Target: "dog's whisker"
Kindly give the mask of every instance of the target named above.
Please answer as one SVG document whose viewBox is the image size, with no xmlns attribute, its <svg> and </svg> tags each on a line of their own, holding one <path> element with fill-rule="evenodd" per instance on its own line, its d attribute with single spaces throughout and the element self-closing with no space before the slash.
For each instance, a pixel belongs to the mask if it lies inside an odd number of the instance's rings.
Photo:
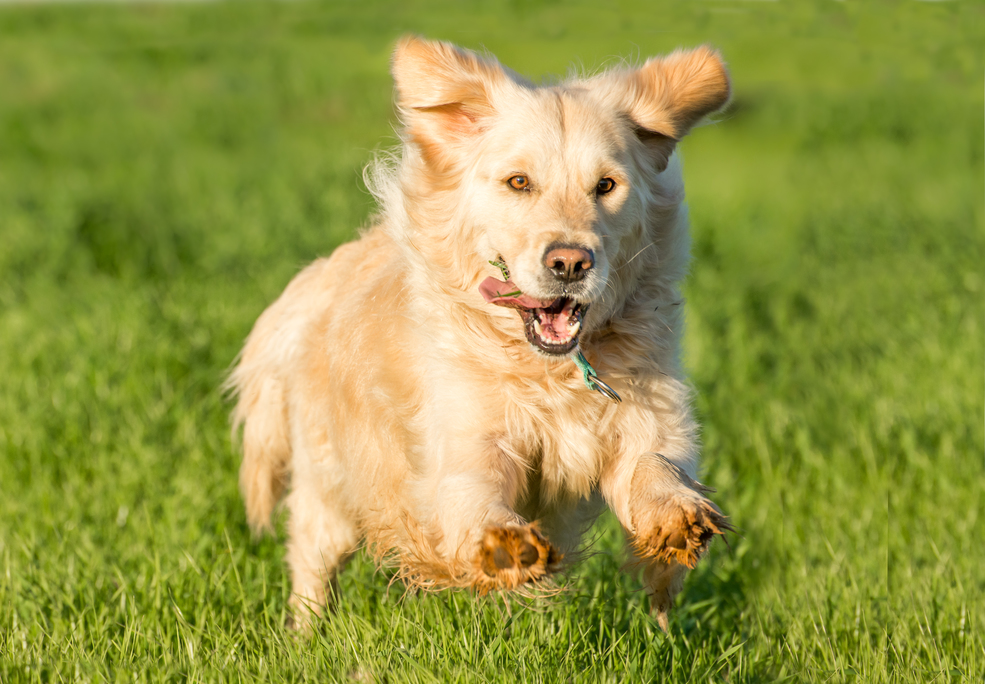
<svg viewBox="0 0 985 684">
<path fill-rule="evenodd" d="M 618 293 L 615 288 L 615 287 L 608 279 L 605 283 L 601 297 L 602 302 L 606 301 L 605 300 L 605 289 L 611 289 L 612 291 L 613 297 L 617 297 Z"/>
<path fill-rule="evenodd" d="M 633 261 L 644 251 L 650 247 L 655 245 L 655 242 L 651 241 L 650 243 L 646 245 L 637 252 L 625 263 L 621 266 L 619 268 L 615 269 L 617 272 L 629 265 Z"/>
</svg>

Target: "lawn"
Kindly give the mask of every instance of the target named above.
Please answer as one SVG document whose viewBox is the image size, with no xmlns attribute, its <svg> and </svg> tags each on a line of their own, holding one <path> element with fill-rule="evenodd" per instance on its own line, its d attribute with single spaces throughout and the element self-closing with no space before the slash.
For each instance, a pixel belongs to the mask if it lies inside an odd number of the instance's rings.
<svg viewBox="0 0 985 684">
<path fill-rule="evenodd" d="M 985 676 L 985 306 L 983 83 L 984 7 L 970 2 L 885 4 L 725 2 L 404 2 L 0 6 L 0 681 L 359 681 L 978 682 Z M 302 265 L 354 235 L 374 210 L 360 168 L 395 140 L 388 61 L 394 39 L 408 30 L 487 49 L 534 78 L 709 42 L 723 50 L 736 84 L 732 106 L 682 144 L 694 235 L 686 349 L 704 429 L 704 478 L 740 530 L 691 573 L 666 636 L 649 617 L 636 581 L 620 573 L 620 540 L 611 518 L 599 522 L 590 558 L 567 575 L 562 596 L 537 602 L 462 594 L 407 595 L 361 555 L 342 577 L 342 605 L 310 641 L 294 639 L 283 627 L 289 588 L 280 538 L 251 539 L 237 488 L 237 459 L 220 384 L 255 319 Z"/>
</svg>

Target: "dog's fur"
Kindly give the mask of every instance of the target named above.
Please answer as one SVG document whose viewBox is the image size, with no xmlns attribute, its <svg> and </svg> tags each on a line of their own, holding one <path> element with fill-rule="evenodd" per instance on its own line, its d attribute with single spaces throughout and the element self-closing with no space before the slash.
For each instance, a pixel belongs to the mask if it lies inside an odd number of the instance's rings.
<svg viewBox="0 0 985 684">
<path fill-rule="evenodd" d="M 662 628 L 686 571 L 729 525 L 695 478 L 699 437 L 678 355 L 682 321 L 680 284 L 689 260 L 689 240 L 676 142 L 698 121 L 727 102 L 729 79 L 718 54 L 704 47 L 586 78 L 538 88 L 489 58 L 442 43 L 410 37 L 398 43 L 392 64 L 404 140 L 399 156 L 376 164 L 369 176 L 382 210 L 378 222 L 359 239 L 308 266 L 258 319 L 229 382 L 239 397 L 233 420 L 243 426 L 244 458 L 240 475 L 249 522 L 256 529 L 267 528 L 276 505 L 286 490 L 294 611 L 304 625 L 331 597 L 325 589 L 361 541 L 397 564 L 406 581 L 432 588 L 514 589 L 548 576 L 579 543 L 580 535 L 606 503 L 620 520 Z M 548 354 L 532 345 L 517 313 L 483 298 L 479 284 L 500 272 L 489 262 L 501 259 L 509 266 L 511 281 L 529 296 L 590 304 L 576 342 L 600 377 L 622 396 L 619 404 L 588 388 L 571 355 Z M 576 246 L 594 255 L 594 268 L 578 283 L 558 282 L 544 262 L 544 251 L 557 244 Z M 603 177 L 616 182 L 610 193 L 597 190 Z M 508 184 L 519 175 L 529 184 L 519 191 Z"/>
</svg>

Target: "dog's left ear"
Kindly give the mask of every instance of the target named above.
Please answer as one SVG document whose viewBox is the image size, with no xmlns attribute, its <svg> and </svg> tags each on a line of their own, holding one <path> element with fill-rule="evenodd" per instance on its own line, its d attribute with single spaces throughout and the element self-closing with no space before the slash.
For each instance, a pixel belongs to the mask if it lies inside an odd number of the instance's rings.
<svg viewBox="0 0 985 684">
<path fill-rule="evenodd" d="M 492 114 L 495 91 L 509 81 L 507 74 L 494 59 L 487 59 L 446 42 L 426 40 L 415 36 L 406 36 L 397 44 L 391 66 L 397 93 L 397 106 L 409 138 L 419 146 L 425 160 L 442 170 L 469 147 L 472 138 L 483 130 L 483 120 Z"/>
<path fill-rule="evenodd" d="M 706 46 L 686 51 L 676 51 L 663 58 L 652 58 L 637 70 L 618 74 L 608 85 L 615 88 L 613 95 L 622 100 L 622 107 L 636 127 L 639 136 L 654 154 L 658 169 L 664 170 L 677 143 L 704 116 L 721 108 L 728 100 L 730 93 L 730 80 L 725 66 L 718 52 Z"/>
</svg>

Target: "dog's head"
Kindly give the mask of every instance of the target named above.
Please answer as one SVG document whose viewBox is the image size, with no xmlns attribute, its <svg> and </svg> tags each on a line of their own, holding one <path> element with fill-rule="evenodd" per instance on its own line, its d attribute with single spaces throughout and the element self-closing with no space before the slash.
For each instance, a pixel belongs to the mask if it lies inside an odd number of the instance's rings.
<svg viewBox="0 0 985 684">
<path fill-rule="evenodd" d="M 518 310 L 528 342 L 547 355 L 566 355 L 577 347 L 580 331 L 609 318 L 646 279 L 646 268 L 655 264 L 652 255 L 632 263 L 642 251 L 659 248 L 661 224 L 672 222 L 681 199 L 679 181 L 660 181 L 678 141 L 701 117 L 723 106 L 729 95 L 729 79 L 718 53 L 704 47 L 650 60 L 637 69 L 624 68 L 587 79 L 537 87 L 490 59 L 445 43 L 410 37 L 399 42 L 393 61 L 398 107 L 404 126 L 405 147 L 400 182 L 415 251 L 425 252 L 434 277 L 450 288 L 481 295 L 491 313 L 497 304 Z"/>
</svg>

